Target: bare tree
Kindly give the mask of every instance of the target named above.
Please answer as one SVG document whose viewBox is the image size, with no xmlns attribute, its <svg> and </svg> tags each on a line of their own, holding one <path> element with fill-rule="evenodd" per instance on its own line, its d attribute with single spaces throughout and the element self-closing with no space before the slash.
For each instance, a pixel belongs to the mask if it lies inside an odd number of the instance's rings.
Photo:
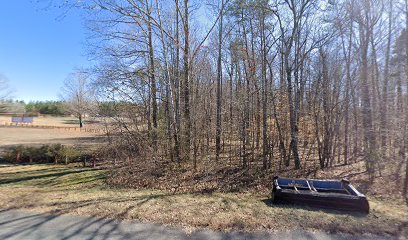
<svg viewBox="0 0 408 240">
<path fill-rule="evenodd" d="M 11 91 L 9 86 L 8 83 L 7 79 L 4 75 L 0 74 L 0 101 L 3 101 L 11 97 Z"/>
<path fill-rule="evenodd" d="M 217 75 L 216 98 L 216 159 L 218 162 L 221 149 L 221 129 L 222 131 L 221 124 L 221 107 L 222 101 L 221 103 L 222 97 L 221 89 L 222 79 L 222 59 L 223 31 L 223 27 L 224 5 L 224 0 L 221 0 L 220 15 L 220 19 L 218 29 L 218 46 L 217 69 Z"/>
<path fill-rule="evenodd" d="M 72 114 L 78 118 L 80 128 L 84 127 L 83 126 L 83 120 L 85 116 L 91 112 L 92 106 L 92 92 L 89 86 L 89 74 L 84 71 L 79 70 L 72 73 L 67 77 L 61 90 L 61 97 L 63 100 L 66 108 L 68 112 Z"/>
<path fill-rule="evenodd" d="M 18 106 L 19 104 L 13 104 L 11 101 L 12 96 L 12 92 L 8 84 L 8 80 L 7 79 L 4 75 L 0 74 L 0 112 L 7 112 L 13 109 L 14 108 L 13 106 Z M 20 110 L 18 110 L 18 107 L 16 108 L 17 112 L 21 112 L 21 108 L 20 106 Z"/>
<path fill-rule="evenodd" d="M 355 20 L 358 25 L 360 45 L 360 57 L 361 63 L 360 76 L 362 100 L 362 111 L 364 135 L 364 148 L 367 164 L 367 169 L 370 173 L 373 171 L 372 160 L 376 150 L 376 139 L 374 134 L 372 108 L 370 94 L 368 74 L 369 67 L 368 64 L 368 55 L 370 40 L 374 31 L 374 27 L 378 22 L 381 16 L 379 12 L 375 10 L 380 3 L 376 3 L 369 0 L 359 1 L 353 14 L 357 14 Z"/>
<path fill-rule="evenodd" d="M 295 168 L 300 168 L 300 159 L 298 146 L 299 128 L 298 124 L 300 115 L 299 116 L 303 94 L 303 90 L 305 83 L 305 78 L 302 79 L 303 70 L 306 58 L 313 49 L 319 46 L 324 38 L 324 36 L 314 35 L 310 28 L 313 24 L 313 20 L 311 16 L 316 9 L 316 2 L 308 0 L 296 1 L 284 0 L 282 5 L 282 9 L 278 9 L 275 14 L 279 21 L 281 45 L 283 56 L 284 74 L 286 78 L 287 90 L 287 95 L 289 110 L 290 133 L 291 139 L 290 144 L 290 148 L 294 158 Z M 289 156 L 285 165 L 289 165 Z"/>
<path fill-rule="evenodd" d="M 125 138 L 133 136 L 132 144 L 142 135 L 159 156 L 152 162 L 174 163 L 187 168 L 191 162 L 194 170 L 201 165 L 204 169 L 239 166 L 247 171 L 262 166 L 262 171 L 269 172 L 275 161 L 279 169 L 286 168 L 305 169 L 327 168 L 340 164 L 353 164 L 362 160 L 371 176 L 391 159 L 379 157 L 381 152 L 406 162 L 406 123 L 403 117 L 406 107 L 406 70 L 408 65 L 405 58 L 406 34 L 398 17 L 404 1 L 378 0 L 341 0 L 337 1 L 287 0 L 268 1 L 262 0 L 224 0 L 198 6 L 196 0 L 151 0 L 89 1 L 74 1 L 88 11 L 90 29 L 96 36 L 92 50 L 98 57 L 98 65 L 94 70 L 94 82 L 111 101 L 122 107 L 113 118 L 117 123 L 115 130 Z M 197 8 L 206 8 L 218 14 L 212 15 L 210 27 L 199 24 L 203 17 Z M 228 152 L 228 161 L 218 161 Z M 381 146 L 382 152 L 376 151 Z"/>
<path fill-rule="evenodd" d="M 184 9 L 183 18 L 184 48 L 183 46 L 183 71 L 184 77 L 183 75 L 182 90 L 182 97 L 184 101 L 183 107 L 184 129 L 184 153 L 183 157 L 187 162 L 190 158 L 191 136 L 191 128 L 192 122 L 191 124 L 190 107 L 190 67 L 191 69 L 190 62 L 190 28 L 189 23 L 190 13 L 189 4 L 189 0 L 184 0 L 184 4 L 183 9 Z"/>
</svg>

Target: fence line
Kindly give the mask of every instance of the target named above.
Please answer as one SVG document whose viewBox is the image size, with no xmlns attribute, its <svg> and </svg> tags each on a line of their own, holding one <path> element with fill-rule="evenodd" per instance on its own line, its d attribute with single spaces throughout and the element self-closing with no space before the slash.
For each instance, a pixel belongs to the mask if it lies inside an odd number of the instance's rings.
<svg viewBox="0 0 408 240">
<path fill-rule="evenodd" d="M 39 125 L 28 123 L 14 123 L 4 122 L 0 122 L 0 126 L 22 127 L 28 128 L 45 129 L 54 129 L 68 131 L 81 132 L 96 133 L 100 134 L 105 132 L 101 129 L 91 128 L 81 127 L 83 128 L 75 127 L 65 127 L 61 126 L 43 125 Z"/>
</svg>

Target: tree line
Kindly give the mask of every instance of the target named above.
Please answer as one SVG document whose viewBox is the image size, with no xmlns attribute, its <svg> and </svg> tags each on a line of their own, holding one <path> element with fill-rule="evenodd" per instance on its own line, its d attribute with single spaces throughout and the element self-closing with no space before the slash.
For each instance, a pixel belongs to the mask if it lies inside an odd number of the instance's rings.
<svg viewBox="0 0 408 240">
<path fill-rule="evenodd" d="M 62 101 L 37 101 L 33 102 L 28 102 L 27 104 L 23 104 L 25 105 L 25 110 L 27 113 L 38 114 L 43 114 L 60 116 L 68 114 L 67 113 L 67 112 Z"/>
<path fill-rule="evenodd" d="M 92 84 L 100 101 L 125 104 L 118 104 L 115 110 L 115 129 L 133 144 L 139 144 L 141 135 L 160 159 L 169 159 L 176 163 L 191 163 L 194 169 L 200 164 L 234 164 L 243 168 L 279 169 L 284 168 L 306 169 L 312 167 L 324 168 L 364 160 L 369 176 L 379 175 L 386 166 L 395 166 L 395 171 L 408 173 L 407 154 L 408 92 L 408 0 L 341 0 L 337 1 L 311 0 L 209 0 L 205 1 L 183 0 L 100 0 L 68 3 L 85 11 L 89 30 L 89 51 L 97 60 L 96 66 L 89 70 Z"/>
<path fill-rule="evenodd" d="M 27 103 L 21 100 L 15 100 L 5 99 L 0 101 L 0 113 L 16 114 L 20 114 L 36 115 L 40 114 L 51 115 L 61 116 L 69 114 L 66 109 L 62 101 L 31 101 Z"/>
</svg>

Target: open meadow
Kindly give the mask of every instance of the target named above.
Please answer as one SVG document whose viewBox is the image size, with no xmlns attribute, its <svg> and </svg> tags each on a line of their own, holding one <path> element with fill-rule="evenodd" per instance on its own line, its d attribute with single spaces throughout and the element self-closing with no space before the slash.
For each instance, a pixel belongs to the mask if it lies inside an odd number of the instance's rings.
<svg viewBox="0 0 408 240">
<path fill-rule="evenodd" d="M 22 126 L 29 126 L 33 127 L 37 126 L 42 127 L 69 128 L 79 130 L 79 123 L 78 118 L 73 117 L 69 116 L 57 116 L 42 115 L 33 117 L 33 123 L 29 124 L 25 124 Z M 98 123 L 94 118 L 90 119 L 86 119 L 84 123 L 84 128 L 89 129 L 96 129 L 102 127 Z M 12 122 L 12 117 L 8 115 L 0 115 L 0 126 L 5 125 L 18 125 Z"/>
<path fill-rule="evenodd" d="M 78 125 L 77 124 L 77 119 L 73 117 L 68 117 L 48 116 L 37 116 L 39 117 L 34 117 L 33 124 L 33 125 L 48 126 L 57 126 L 61 127 L 65 126 L 66 127 L 74 127 L 74 124 Z M 11 120 L 12 117 L 8 115 L 0 115 L 0 124 L 4 125 L 4 124 L 8 123 L 9 125 L 12 121 Z"/>
<path fill-rule="evenodd" d="M 86 145 L 93 144 L 97 139 L 97 135 L 83 132 L 74 131 L 70 131 L 55 129 L 40 129 L 21 127 L 0 127 L 0 133 L 2 136 L 0 139 L 0 148 L 18 145 L 32 145 L 53 144 L 57 143 L 71 145 Z"/>
<path fill-rule="evenodd" d="M 12 125 L 10 116 L 0 116 L 0 151 L 5 148 L 19 145 L 32 146 L 37 146 L 47 144 L 58 144 L 84 146 L 90 146 L 96 144 L 101 139 L 97 137 L 101 134 L 93 132 L 79 129 L 76 119 L 72 117 L 52 117 L 48 116 L 44 117 L 35 117 L 33 124 L 22 125 Z M 95 124 L 89 124 L 94 128 L 99 127 Z"/>
</svg>

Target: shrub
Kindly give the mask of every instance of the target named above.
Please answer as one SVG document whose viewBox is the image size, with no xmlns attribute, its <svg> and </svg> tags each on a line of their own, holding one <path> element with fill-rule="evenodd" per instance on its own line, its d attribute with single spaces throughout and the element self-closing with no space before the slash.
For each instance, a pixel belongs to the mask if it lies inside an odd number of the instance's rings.
<svg viewBox="0 0 408 240">
<path fill-rule="evenodd" d="M 79 161 L 83 153 L 74 147 L 66 146 L 59 144 L 54 144 L 50 145 L 45 145 L 38 147 L 32 147 L 18 146 L 11 148 L 3 153 L 2 153 L 1 157 L 4 161 L 13 163 L 17 161 L 17 155 L 19 155 L 19 163 L 52 163 L 56 164 L 62 162 L 66 164 L 71 163 L 69 162 Z"/>
</svg>

